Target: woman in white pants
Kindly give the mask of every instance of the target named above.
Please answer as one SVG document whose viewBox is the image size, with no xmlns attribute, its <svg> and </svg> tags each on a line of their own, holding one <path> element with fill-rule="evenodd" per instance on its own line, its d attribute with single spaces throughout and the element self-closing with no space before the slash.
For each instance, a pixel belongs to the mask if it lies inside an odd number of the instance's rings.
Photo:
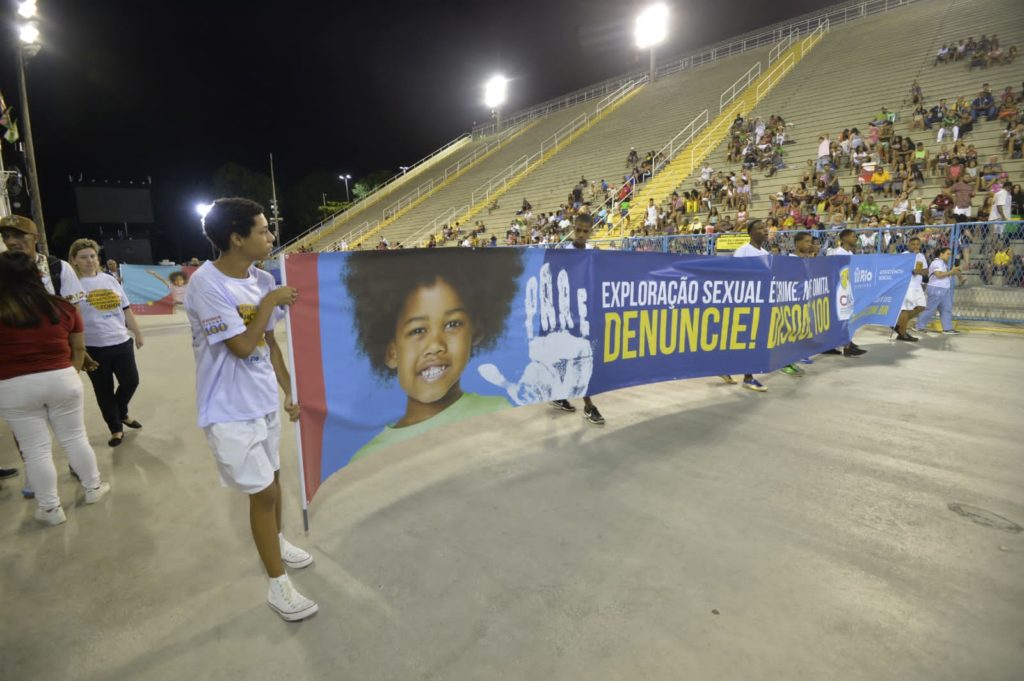
<svg viewBox="0 0 1024 681">
<path fill-rule="evenodd" d="M 953 329 L 952 316 L 953 303 L 952 294 L 953 277 L 962 276 L 962 272 L 958 266 L 950 268 L 949 263 L 952 251 L 949 247 L 942 247 L 930 264 L 928 269 L 929 281 L 926 289 L 927 299 L 927 305 L 925 310 L 918 319 L 916 330 L 920 332 L 926 332 L 928 324 L 936 313 L 939 312 L 942 329 L 942 333 L 950 335 L 958 335 L 959 331 Z"/>
<path fill-rule="evenodd" d="M 53 461 L 50 427 L 66 453 L 71 467 L 81 481 L 87 504 L 96 503 L 109 492 L 109 484 L 101 481 L 94 452 L 88 441 L 83 420 L 84 389 L 79 375 L 85 356 L 82 320 L 74 306 L 46 292 L 34 260 L 24 253 L 0 252 L 0 416 L 7 421 L 17 440 L 25 461 L 26 474 L 36 493 L 37 507 L 34 518 L 46 524 L 59 525 L 67 520 L 57 493 L 57 476 Z"/>
</svg>

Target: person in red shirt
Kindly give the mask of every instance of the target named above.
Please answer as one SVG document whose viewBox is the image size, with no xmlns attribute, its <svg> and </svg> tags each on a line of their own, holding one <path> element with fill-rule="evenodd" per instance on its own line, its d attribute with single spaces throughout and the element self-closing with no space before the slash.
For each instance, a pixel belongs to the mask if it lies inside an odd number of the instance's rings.
<svg viewBox="0 0 1024 681">
<path fill-rule="evenodd" d="M 67 454 L 69 462 L 85 490 L 85 503 L 92 504 L 101 500 L 110 490 L 109 484 L 101 480 L 94 452 L 88 441 L 83 419 L 84 389 L 79 375 L 85 356 L 82 320 L 74 306 L 46 291 L 35 261 L 24 253 L 0 252 L 0 416 L 7 421 L 18 442 L 25 461 L 26 473 L 35 490 L 38 504 L 34 517 L 45 524 L 58 525 L 67 520 L 57 493 L 57 478 L 52 456 L 50 427 Z"/>
</svg>

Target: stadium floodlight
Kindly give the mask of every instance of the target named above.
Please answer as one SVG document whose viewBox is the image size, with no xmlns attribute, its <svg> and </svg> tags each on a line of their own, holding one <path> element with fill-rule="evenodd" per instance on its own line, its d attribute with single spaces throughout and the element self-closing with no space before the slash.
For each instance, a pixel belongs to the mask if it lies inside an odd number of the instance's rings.
<svg viewBox="0 0 1024 681">
<path fill-rule="evenodd" d="M 19 37 L 22 43 L 29 45 L 34 45 L 39 42 L 40 32 L 37 25 L 32 21 L 21 26 L 19 30 Z"/>
<path fill-rule="evenodd" d="M 345 185 L 346 197 L 346 201 L 351 204 L 351 198 L 349 190 L 349 181 L 353 177 L 349 174 L 342 174 L 344 175 L 339 175 L 339 179 L 344 181 Z"/>
<path fill-rule="evenodd" d="M 36 16 L 37 13 L 36 0 L 25 0 L 19 3 L 17 12 L 22 18 L 29 19 Z"/>
<path fill-rule="evenodd" d="M 495 75 L 485 83 L 484 92 L 484 104 L 493 111 L 495 118 L 496 132 L 500 131 L 501 123 L 501 108 L 507 100 L 507 87 L 508 81 L 503 75 Z"/>
<path fill-rule="evenodd" d="M 213 206 L 213 203 L 206 203 L 200 202 L 195 205 L 195 210 L 202 220 L 205 220 L 205 218 Z"/>
<path fill-rule="evenodd" d="M 651 63 L 650 82 L 655 81 L 655 47 L 666 39 L 668 30 L 668 20 L 669 10 L 667 5 L 663 3 L 657 3 L 647 7 L 636 18 L 634 33 L 636 45 L 639 49 L 650 49 L 650 59 Z"/>
</svg>

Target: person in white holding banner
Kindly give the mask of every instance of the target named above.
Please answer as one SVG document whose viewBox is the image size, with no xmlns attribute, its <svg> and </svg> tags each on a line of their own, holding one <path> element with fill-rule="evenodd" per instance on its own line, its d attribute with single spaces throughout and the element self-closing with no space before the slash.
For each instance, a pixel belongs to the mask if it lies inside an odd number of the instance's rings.
<svg viewBox="0 0 1024 681">
<path fill-rule="evenodd" d="M 734 252 L 733 257 L 753 257 L 770 256 L 769 251 L 764 248 L 768 238 L 768 228 L 763 220 L 757 219 L 750 223 L 747 228 L 749 242 L 743 245 Z M 745 374 L 743 378 L 743 387 L 756 392 L 764 392 L 768 389 L 751 374 Z M 727 384 L 734 384 L 735 382 L 731 375 L 722 375 L 721 377 Z"/>
<path fill-rule="evenodd" d="M 908 243 L 908 252 L 915 254 L 915 264 L 911 281 L 907 291 L 897 323 L 893 330 L 897 333 L 896 340 L 916 343 L 919 339 L 906 331 L 909 323 L 926 309 L 927 301 L 923 286 L 923 276 L 927 271 L 927 261 L 925 257 L 920 251 L 921 242 L 918 237 L 912 237 Z"/>
<path fill-rule="evenodd" d="M 952 278 L 962 274 L 959 266 L 949 268 L 949 261 L 953 251 L 948 247 L 942 247 L 931 262 L 928 271 L 929 280 L 927 287 L 927 307 L 918 319 L 916 330 L 923 333 L 934 315 L 938 310 L 942 327 L 942 334 L 955 335 L 961 333 L 953 328 L 952 317 Z"/>
<path fill-rule="evenodd" d="M 839 235 L 839 245 L 828 254 L 836 257 L 844 255 L 849 256 L 854 255 L 858 242 L 858 237 L 856 232 L 852 229 L 843 229 Z M 857 357 L 867 353 L 868 352 L 853 342 L 851 337 L 850 342 L 843 348 L 842 353 L 844 357 Z"/>
<path fill-rule="evenodd" d="M 274 324 L 284 315 L 280 308 L 294 304 L 298 291 L 289 287 L 276 287 L 272 275 L 256 268 L 254 263 L 269 256 L 275 239 L 259 204 L 244 198 L 227 198 L 216 200 L 203 221 L 204 233 L 220 254 L 216 261 L 204 263 L 191 278 L 184 304 L 190 322 L 196 366 L 198 423 L 204 430 L 224 484 L 249 495 L 251 535 L 269 578 L 267 602 L 285 621 L 299 621 L 316 613 L 319 605 L 295 590 L 284 567 L 303 568 L 313 563 L 311 554 L 289 543 L 282 535 L 279 443 L 278 384 L 284 390 L 284 408 L 293 422 L 299 418 L 299 406 L 292 401 L 289 372 L 274 335 Z"/>
</svg>

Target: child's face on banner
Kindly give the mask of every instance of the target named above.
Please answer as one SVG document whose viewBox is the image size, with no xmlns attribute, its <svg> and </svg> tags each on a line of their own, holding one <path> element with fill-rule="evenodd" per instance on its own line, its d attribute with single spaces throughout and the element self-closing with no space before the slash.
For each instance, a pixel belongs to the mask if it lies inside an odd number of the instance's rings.
<svg viewBox="0 0 1024 681">
<path fill-rule="evenodd" d="M 438 402 L 457 386 L 470 357 L 473 343 L 473 334 L 471 320 L 454 288 L 439 278 L 433 286 L 419 288 L 408 297 L 398 317 L 395 336 L 387 349 L 387 365 L 397 371 L 399 384 L 410 399 L 427 404 Z"/>
</svg>

